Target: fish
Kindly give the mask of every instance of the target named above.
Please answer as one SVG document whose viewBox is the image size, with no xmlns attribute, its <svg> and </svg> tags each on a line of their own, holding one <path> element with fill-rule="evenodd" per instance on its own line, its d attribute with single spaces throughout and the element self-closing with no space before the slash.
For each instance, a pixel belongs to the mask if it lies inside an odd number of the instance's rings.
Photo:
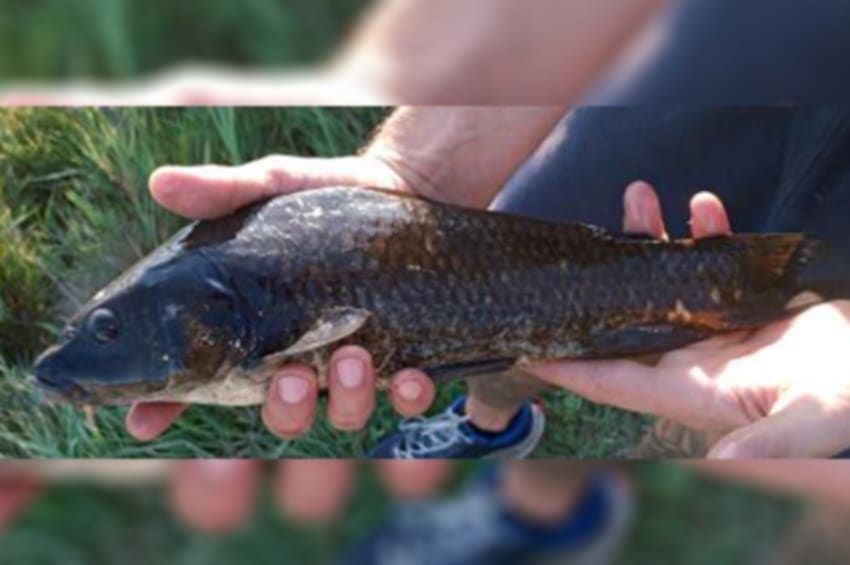
<svg viewBox="0 0 850 565">
<path fill-rule="evenodd" d="M 760 327 L 823 301 L 804 273 L 825 254 L 824 243 L 800 233 L 761 233 L 667 240 L 612 232 L 589 224 L 554 222 L 442 203 L 413 195 L 365 187 L 329 187 L 278 195 L 224 217 L 191 223 L 100 291 L 70 319 L 60 342 L 47 349 L 34 363 L 34 381 L 49 401 L 99 405 L 151 400 L 239 406 L 262 403 L 272 376 L 284 363 L 305 362 L 324 370 L 333 348 L 354 343 L 370 350 L 377 370 L 379 388 L 388 388 L 389 376 L 403 367 L 419 367 L 437 383 L 506 371 L 534 362 L 566 358 L 619 358 L 667 351 L 726 332 Z"/>
</svg>

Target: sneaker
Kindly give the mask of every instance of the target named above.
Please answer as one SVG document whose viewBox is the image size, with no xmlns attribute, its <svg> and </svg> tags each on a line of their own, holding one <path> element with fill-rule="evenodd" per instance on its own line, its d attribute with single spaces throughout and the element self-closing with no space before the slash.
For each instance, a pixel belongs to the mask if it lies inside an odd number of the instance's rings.
<svg viewBox="0 0 850 565">
<path fill-rule="evenodd" d="M 433 417 L 408 419 L 401 422 L 396 432 L 383 439 L 367 455 L 372 458 L 420 459 L 425 458 L 525 458 L 537 447 L 545 427 L 545 416 L 541 407 L 535 403 L 527 400 L 503 432 L 495 433 L 480 430 L 472 424 L 464 411 L 466 396 L 460 396 L 445 411 Z"/>
<path fill-rule="evenodd" d="M 613 561 L 626 536 L 633 512 L 632 491 L 621 477 L 610 473 L 601 473 L 589 486 L 574 510 L 560 524 L 541 526 L 529 522 L 505 507 L 497 493 L 501 472 L 497 469 L 495 473 L 488 473 L 452 498 L 400 505 L 376 532 L 346 554 L 340 565 L 497 565 L 517 563 L 575 565 L 603 565 Z"/>
</svg>

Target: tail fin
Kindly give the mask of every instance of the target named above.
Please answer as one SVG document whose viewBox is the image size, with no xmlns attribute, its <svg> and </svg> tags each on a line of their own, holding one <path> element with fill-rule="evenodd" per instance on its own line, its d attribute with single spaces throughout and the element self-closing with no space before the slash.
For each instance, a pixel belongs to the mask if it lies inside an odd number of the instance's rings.
<svg viewBox="0 0 850 565">
<path fill-rule="evenodd" d="M 802 234 L 750 234 L 731 237 L 738 240 L 744 245 L 745 265 L 754 292 L 765 291 L 778 286 L 791 287 L 798 285 L 800 276 L 807 266 L 823 254 L 825 246 L 821 241 L 807 238 Z"/>
<path fill-rule="evenodd" d="M 825 255 L 826 246 L 823 242 L 798 234 L 772 234 L 746 234 L 729 236 L 729 241 L 743 248 L 743 295 L 737 307 L 725 317 L 728 324 L 742 328 L 758 326 L 781 319 L 825 300 L 818 283 L 818 277 L 807 277 L 808 269 Z"/>
</svg>

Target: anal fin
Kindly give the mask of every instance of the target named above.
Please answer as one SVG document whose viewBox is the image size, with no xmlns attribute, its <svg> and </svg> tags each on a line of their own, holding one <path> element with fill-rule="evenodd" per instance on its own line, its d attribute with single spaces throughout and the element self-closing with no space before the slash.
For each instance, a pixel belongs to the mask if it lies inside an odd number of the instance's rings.
<svg viewBox="0 0 850 565">
<path fill-rule="evenodd" d="M 484 374 L 503 372 L 512 367 L 516 362 L 516 358 L 495 358 L 462 362 L 429 367 L 424 368 L 424 372 L 430 376 L 436 382 L 442 382 Z"/>
</svg>

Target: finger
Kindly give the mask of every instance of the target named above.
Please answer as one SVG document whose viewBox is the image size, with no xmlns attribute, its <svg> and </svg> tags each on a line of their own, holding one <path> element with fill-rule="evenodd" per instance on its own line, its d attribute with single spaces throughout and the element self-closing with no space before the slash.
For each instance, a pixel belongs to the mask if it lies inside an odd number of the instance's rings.
<svg viewBox="0 0 850 565">
<path fill-rule="evenodd" d="M 334 352 L 331 358 L 328 379 L 329 394 L 328 409 L 328 417 L 333 426 L 340 430 L 353 431 L 361 429 L 365 426 L 375 407 L 375 376 L 371 356 L 365 349 L 357 346 L 344 346 Z"/>
<path fill-rule="evenodd" d="M 206 460 L 204 461 L 183 461 L 176 465 L 171 482 L 171 504 L 177 516 L 194 528 L 206 533 L 218 533 L 234 529 L 247 520 L 251 511 L 259 473 L 259 462 L 250 460 Z"/>
<path fill-rule="evenodd" d="M 420 415 L 430 407 L 436 394 L 436 390 L 432 379 L 427 376 L 424 372 L 416 369 L 406 369 L 397 373 L 392 380 L 390 390 L 390 399 L 397 412 L 406 418 Z"/>
<path fill-rule="evenodd" d="M 701 369 L 699 359 L 695 359 L 686 366 L 657 368 L 629 360 L 564 361 L 526 366 L 523 370 L 557 386 L 564 388 L 591 401 L 633 411 L 652 414 L 702 429 L 714 429 L 718 427 L 729 429 L 745 424 L 746 420 L 734 403 L 729 401 L 727 393 L 720 387 Z"/>
<path fill-rule="evenodd" d="M 186 409 L 188 405 L 181 403 L 152 402 L 148 403 L 137 403 L 132 405 L 126 416 L 125 425 L 129 433 L 139 441 L 150 441 L 161 435 Z"/>
<path fill-rule="evenodd" d="M 817 399 L 810 397 L 801 399 L 788 405 L 782 410 L 737 429 L 717 442 L 708 454 L 708 458 L 721 459 L 794 458 L 820 458 L 831 457 L 850 447 L 850 429 L 847 410 L 832 410 Z"/>
<path fill-rule="evenodd" d="M 432 495 L 447 482 L 454 468 L 454 462 L 447 460 L 432 459 L 428 460 L 383 460 L 375 462 L 382 481 L 393 495 L 399 498 L 410 499 L 427 497 Z"/>
<path fill-rule="evenodd" d="M 709 237 L 707 236 L 730 234 L 732 230 L 728 216 L 721 200 L 711 192 L 703 191 L 694 195 L 690 202 L 690 211 L 691 217 L 690 224 L 692 236 L 696 238 Z"/>
<path fill-rule="evenodd" d="M 7 527 L 18 517 L 37 495 L 40 491 L 40 486 L 37 481 L 28 477 L 4 477 L 0 476 L 0 531 Z"/>
<path fill-rule="evenodd" d="M 276 497 L 281 508 L 286 514 L 301 521 L 328 524 L 340 516 L 352 490 L 356 461 L 350 460 L 294 460 L 281 464 L 276 481 Z"/>
<path fill-rule="evenodd" d="M 384 162 L 374 158 L 364 157 L 317 158 L 274 155 L 241 165 L 232 166 L 212 165 L 190 166 L 164 166 L 155 170 L 149 180 L 149 188 L 153 197 L 159 204 L 175 213 L 191 218 L 205 219 L 223 216 L 250 203 L 272 196 L 304 189 L 336 185 L 365 185 L 398 190 L 402 184 L 398 175 Z"/>
<path fill-rule="evenodd" d="M 587 399 L 594 402 L 612 405 L 629 410 L 658 413 L 659 408 L 650 403 L 647 393 L 635 394 L 643 390 L 652 378 L 652 369 L 638 362 L 619 360 L 612 361 L 563 361 L 527 366 L 523 370 L 548 382 L 566 389 Z M 663 381 L 657 385 L 663 386 Z"/>
<path fill-rule="evenodd" d="M 66 98 L 60 95 L 53 95 L 43 92 L 18 90 L 20 91 L 4 92 L 0 93 L 0 107 L 65 106 L 72 106 L 77 104 L 71 102 L 71 97 Z"/>
<path fill-rule="evenodd" d="M 316 372 L 307 365 L 294 364 L 281 368 L 272 381 L 262 411 L 263 421 L 268 429 L 279 436 L 289 439 L 306 433 L 311 427 L 315 418 L 318 395 L 318 386 Z"/>
<path fill-rule="evenodd" d="M 646 234 L 659 239 L 668 239 L 664 223 L 661 205 L 656 192 L 650 184 L 644 181 L 635 181 L 628 185 L 624 194 L 624 231 L 629 233 Z"/>
</svg>

